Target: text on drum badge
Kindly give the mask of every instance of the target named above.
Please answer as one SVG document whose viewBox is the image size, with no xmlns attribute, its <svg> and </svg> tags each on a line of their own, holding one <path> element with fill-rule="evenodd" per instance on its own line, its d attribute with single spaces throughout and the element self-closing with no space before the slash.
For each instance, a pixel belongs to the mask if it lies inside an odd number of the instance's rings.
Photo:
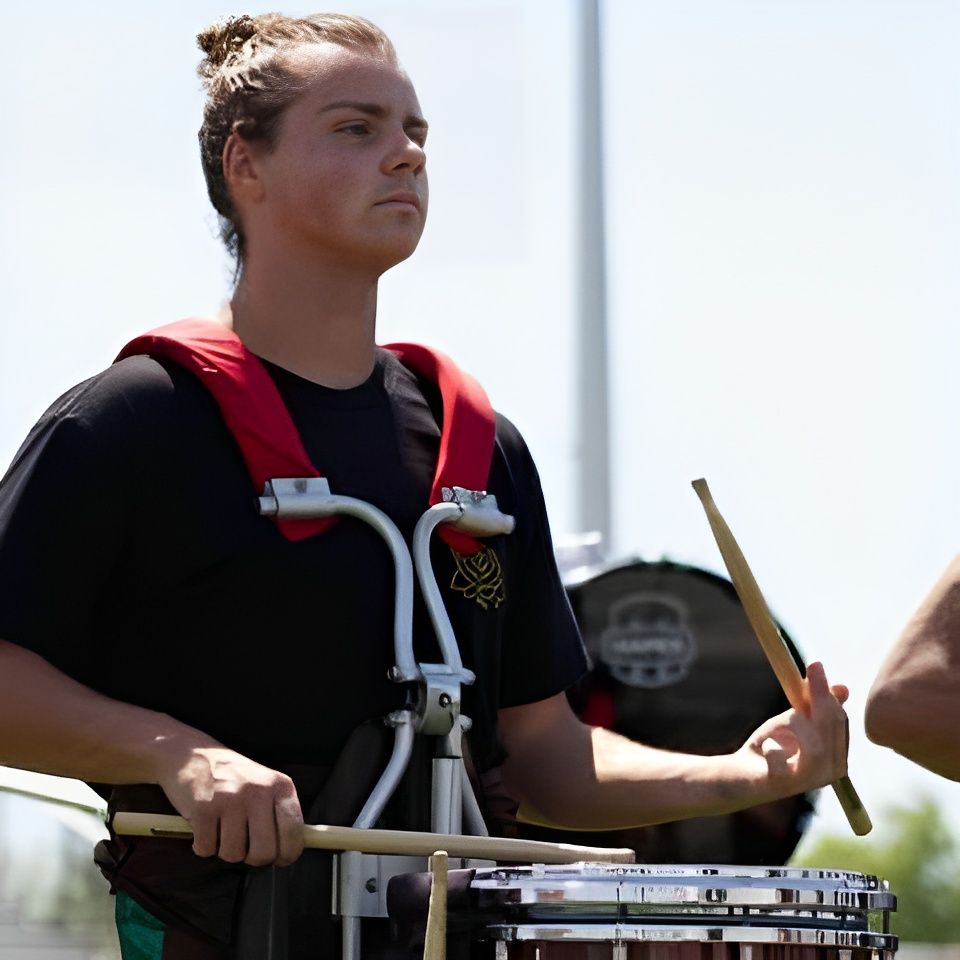
<svg viewBox="0 0 960 960">
<path fill-rule="evenodd" d="M 610 605 L 608 626 L 601 632 L 599 658 L 614 679 L 630 686 L 645 688 L 657 688 L 671 685 L 685 678 L 697 655 L 696 642 L 687 622 L 687 607 L 673 596 L 661 593 L 646 591 L 625 596 Z"/>
</svg>

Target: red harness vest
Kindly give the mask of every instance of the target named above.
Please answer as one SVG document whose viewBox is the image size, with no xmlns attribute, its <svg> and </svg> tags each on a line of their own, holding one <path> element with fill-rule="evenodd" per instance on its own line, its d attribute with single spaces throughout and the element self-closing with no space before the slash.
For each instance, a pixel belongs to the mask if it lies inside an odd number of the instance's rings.
<svg viewBox="0 0 960 960">
<path fill-rule="evenodd" d="M 258 496 L 269 479 L 322 476 L 311 463 L 291 417 L 277 389 L 263 365 L 232 331 L 213 321 L 193 319 L 166 324 L 130 341 L 115 359 L 144 354 L 169 358 L 195 373 L 215 398 L 225 421 L 239 447 Z M 443 409 L 440 449 L 429 505 L 443 502 L 443 489 L 457 486 L 476 491 L 486 490 L 495 437 L 495 420 L 491 405 L 481 385 L 441 352 L 416 344 L 399 343 L 386 345 L 408 369 L 439 386 Z M 296 541 L 327 530 L 336 518 L 280 519 L 275 521 L 285 537 Z M 438 526 L 438 535 L 461 555 L 471 555 L 483 548 L 480 542 L 445 523 Z"/>
</svg>

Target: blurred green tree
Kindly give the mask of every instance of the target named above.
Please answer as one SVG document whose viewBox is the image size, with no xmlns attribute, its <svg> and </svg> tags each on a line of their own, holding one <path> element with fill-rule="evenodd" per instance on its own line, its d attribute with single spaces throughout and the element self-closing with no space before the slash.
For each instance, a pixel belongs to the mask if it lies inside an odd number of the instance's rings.
<svg viewBox="0 0 960 960">
<path fill-rule="evenodd" d="M 883 812 L 883 823 L 866 837 L 861 838 L 826 835 L 808 849 L 804 849 L 792 862 L 796 865 L 843 869 L 877 876 L 887 880 L 898 900 L 897 911 L 891 917 L 891 929 L 903 942 L 960 943 L 960 845 L 951 832 L 938 806 L 931 799 L 925 798 L 912 808 L 892 807 Z"/>
</svg>

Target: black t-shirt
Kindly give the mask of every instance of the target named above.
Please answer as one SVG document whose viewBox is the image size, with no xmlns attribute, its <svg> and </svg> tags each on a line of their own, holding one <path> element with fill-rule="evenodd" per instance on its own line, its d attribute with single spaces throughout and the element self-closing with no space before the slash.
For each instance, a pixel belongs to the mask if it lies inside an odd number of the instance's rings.
<svg viewBox="0 0 960 960">
<path fill-rule="evenodd" d="M 109 696 L 170 714 L 264 764 L 330 764 L 352 729 L 403 704 L 404 691 L 386 677 L 393 658 L 393 564 L 380 535 L 359 520 L 344 517 L 323 534 L 293 543 L 257 511 L 257 492 L 214 400 L 197 378 L 172 362 L 136 357 L 123 360 L 60 397 L 34 428 L 0 486 L 0 637 L 39 653 L 66 674 Z M 453 553 L 434 536 L 433 566 L 467 666 L 479 674 L 476 686 L 464 689 L 464 712 L 476 722 L 471 744 L 482 768 L 495 762 L 495 710 L 549 697 L 571 685 L 587 667 L 579 635 L 556 571 L 538 477 L 527 449 L 513 425 L 500 416 L 488 490 L 517 522 L 514 534 L 487 539 L 502 565 L 506 597 L 485 609 L 465 592 L 450 588 L 456 573 Z M 331 491 L 369 501 L 390 516 L 408 540 L 428 498 L 440 442 L 434 390 L 381 350 L 371 379 L 352 390 L 330 390 L 267 364 L 315 466 L 330 481 Z M 435 663 L 439 656 L 423 605 L 418 598 L 413 626 L 418 660 Z"/>
</svg>

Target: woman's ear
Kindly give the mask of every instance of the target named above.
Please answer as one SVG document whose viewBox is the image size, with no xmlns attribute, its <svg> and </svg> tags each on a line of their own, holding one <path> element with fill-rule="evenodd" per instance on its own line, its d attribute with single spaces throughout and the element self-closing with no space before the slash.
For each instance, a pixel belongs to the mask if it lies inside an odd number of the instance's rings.
<svg viewBox="0 0 960 960">
<path fill-rule="evenodd" d="M 239 207 L 245 203 L 256 202 L 263 196 L 263 185 L 260 179 L 253 145 L 234 131 L 228 138 L 224 146 L 222 161 L 225 181 L 233 203 Z"/>
</svg>

